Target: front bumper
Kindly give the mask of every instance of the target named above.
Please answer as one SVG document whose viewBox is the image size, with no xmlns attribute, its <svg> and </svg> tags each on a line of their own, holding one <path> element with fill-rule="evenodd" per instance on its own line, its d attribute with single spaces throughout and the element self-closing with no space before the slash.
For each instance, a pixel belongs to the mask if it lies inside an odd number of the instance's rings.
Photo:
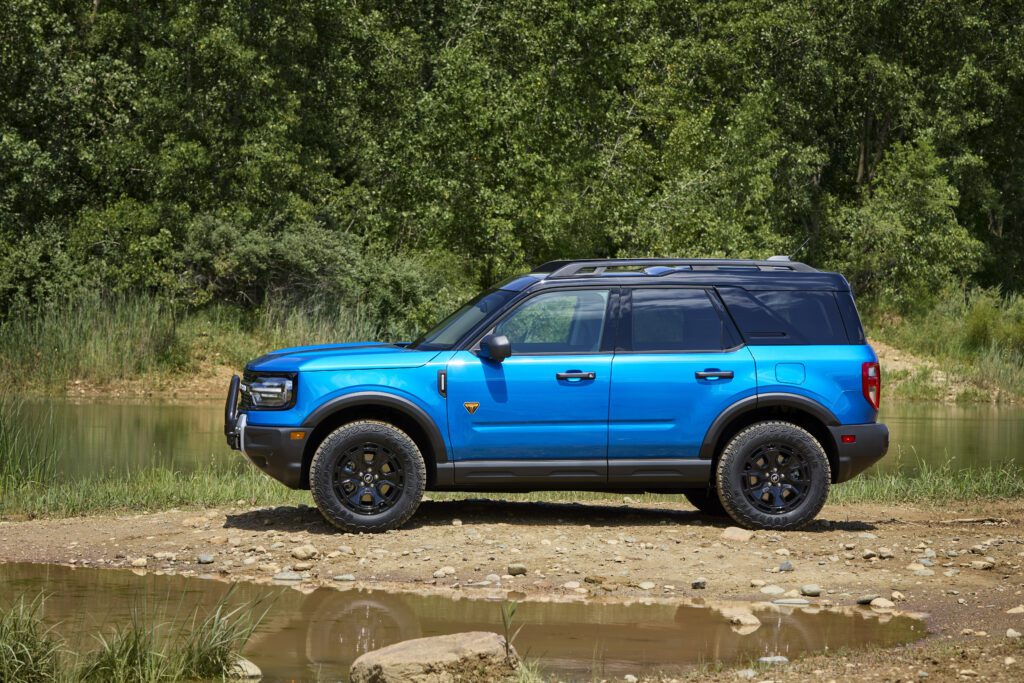
<svg viewBox="0 0 1024 683">
<path fill-rule="evenodd" d="M 837 448 L 837 459 L 835 477 L 836 484 L 853 478 L 881 459 L 887 453 L 889 445 L 889 432 L 886 424 L 875 423 L 856 425 L 842 425 L 829 428 Z M 842 436 L 855 437 L 852 442 L 844 443 Z"/>
<path fill-rule="evenodd" d="M 247 414 L 238 410 L 238 399 L 239 383 L 236 375 L 231 382 L 226 403 L 224 432 L 229 447 L 244 453 L 252 463 L 267 474 L 293 489 L 306 488 L 306 483 L 302 479 L 305 448 L 310 430 L 292 427 L 271 427 L 248 424 Z"/>
</svg>

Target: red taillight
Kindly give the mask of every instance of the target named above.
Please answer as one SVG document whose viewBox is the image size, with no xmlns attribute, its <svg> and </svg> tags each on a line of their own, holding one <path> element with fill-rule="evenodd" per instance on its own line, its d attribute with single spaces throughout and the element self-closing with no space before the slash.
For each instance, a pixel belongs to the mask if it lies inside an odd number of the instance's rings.
<svg viewBox="0 0 1024 683">
<path fill-rule="evenodd" d="M 856 443 L 856 435 L 850 434 L 841 435 L 841 442 L 845 444 Z"/>
<path fill-rule="evenodd" d="M 862 364 L 862 391 L 864 396 L 867 400 L 876 410 L 879 409 L 881 384 L 880 367 L 877 362 L 867 362 Z"/>
</svg>

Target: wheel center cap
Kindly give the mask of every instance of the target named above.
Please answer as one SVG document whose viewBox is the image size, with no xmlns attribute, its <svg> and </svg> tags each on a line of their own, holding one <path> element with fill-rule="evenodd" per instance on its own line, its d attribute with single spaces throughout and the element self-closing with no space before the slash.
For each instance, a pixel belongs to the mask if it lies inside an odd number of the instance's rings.
<svg viewBox="0 0 1024 683">
<path fill-rule="evenodd" d="M 779 475 L 776 473 L 772 473 L 769 478 L 772 483 L 779 483 L 780 479 Z"/>
<path fill-rule="evenodd" d="M 368 484 L 372 482 L 373 478 L 371 474 L 368 473 L 363 475 L 362 479 L 364 483 Z"/>
</svg>

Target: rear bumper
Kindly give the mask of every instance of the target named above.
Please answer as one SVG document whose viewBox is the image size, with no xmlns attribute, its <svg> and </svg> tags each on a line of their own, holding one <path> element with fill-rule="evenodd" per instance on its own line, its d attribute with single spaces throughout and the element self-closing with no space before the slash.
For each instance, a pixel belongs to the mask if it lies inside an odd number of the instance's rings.
<svg viewBox="0 0 1024 683">
<path fill-rule="evenodd" d="M 227 442 L 232 449 L 242 451 L 256 467 L 293 489 L 306 488 L 302 476 L 305 447 L 310 430 L 292 427 L 269 427 L 248 424 L 247 414 L 238 410 L 238 380 L 236 376 L 231 383 L 226 404 L 224 429 Z M 301 439 L 292 437 L 301 434 Z"/>
<path fill-rule="evenodd" d="M 855 425 L 842 425 L 829 428 L 837 448 L 837 464 L 835 478 L 837 483 L 846 481 L 856 476 L 878 461 L 887 453 L 889 445 L 889 432 L 886 424 L 875 423 Z M 843 443 L 843 436 L 854 437 L 854 442 Z"/>
</svg>

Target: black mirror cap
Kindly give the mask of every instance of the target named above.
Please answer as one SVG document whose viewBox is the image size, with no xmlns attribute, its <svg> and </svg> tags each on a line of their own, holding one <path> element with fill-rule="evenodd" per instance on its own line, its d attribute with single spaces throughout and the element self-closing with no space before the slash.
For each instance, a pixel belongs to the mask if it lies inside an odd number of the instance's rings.
<svg viewBox="0 0 1024 683">
<path fill-rule="evenodd" d="M 498 363 L 502 362 L 511 355 L 511 344 L 508 338 L 503 335 L 488 334 L 480 341 L 480 357 Z"/>
</svg>

